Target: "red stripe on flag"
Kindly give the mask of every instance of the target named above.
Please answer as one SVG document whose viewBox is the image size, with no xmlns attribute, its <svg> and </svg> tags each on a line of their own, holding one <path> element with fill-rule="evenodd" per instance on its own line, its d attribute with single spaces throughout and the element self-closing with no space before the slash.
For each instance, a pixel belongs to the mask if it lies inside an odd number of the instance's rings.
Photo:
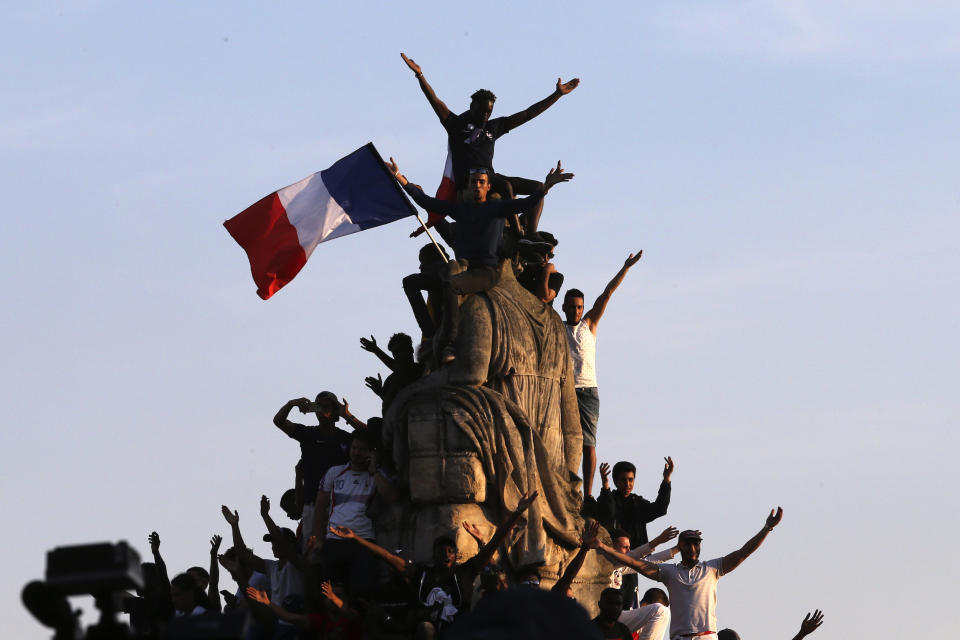
<svg viewBox="0 0 960 640">
<path fill-rule="evenodd" d="M 300 245 L 296 230 L 290 223 L 276 192 L 265 197 L 224 223 L 225 228 L 247 253 L 253 278 L 258 288 L 257 293 L 262 299 L 267 299 L 292 280 L 306 263 L 306 254 Z"/>
</svg>

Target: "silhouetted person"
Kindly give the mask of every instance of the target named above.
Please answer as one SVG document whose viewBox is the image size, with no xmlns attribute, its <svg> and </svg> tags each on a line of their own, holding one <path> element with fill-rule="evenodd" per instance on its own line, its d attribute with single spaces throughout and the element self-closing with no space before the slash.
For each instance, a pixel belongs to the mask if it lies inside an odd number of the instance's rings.
<svg viewBox="0 0 960 640">
<path fill-rule="evenodd" d="M 430 243 L 421 248 L 419 254 L 419 272 L 404 277 L 402 284 L 405 293 L 422 334 L 423 341 L 431 339 L 435 333 L 442 311 L 442 276 L 445 271 L 449 256 L 441 246 Z M 422 292 L 427 292 L 427 299 L 425 302 Z M 429 309 L 428 304 L 433 307 L 433 314 Z"/>
<path fill-rule="evenodd" d="M 293 399 L 284 404 L 274 417 L 273 424 L 287 435 L 300 443 L 301 453 L 300 465 L 302 476 L 303 524 L 302 539 L 306 540 L 312 534 L 313 512 L 317 489 L 321 479 L 329 468 L 347 461 L 347 449 L 351 434 L 336 427 L 336 423 L 342 417 L 356 429 L 366 427 L 350 413 L 346 401 L 342 405 L 331 391 L 322 391 L 313 402 L 305 398 Z M 314 427 L 293 422 L 287 417 L 295 406 L 303 414 L 314 413 L 318 422 Z"/>
<path fill-rule="evenodd" d="M 524 110 L 507 117 L 490 119 L 496 97 L 491 91 L 484 89 L 477 90 L 472 96 L 469 110 L 459 115 L 453 114 L 437 96 L 425 78 L 419 65 L 402 53 L 403 62 L 415 73 L 423 92 L 447 133 L 454 181 L 458 190 L 468 186 L 470 170 L 476 167 L 485 167 L 491 170 L 489 180 L 494 190 L 505 199 L 510 199 L 517 195 L 528 195 L 536 193 L 543 185 L 535 180 L 513 177 L 506 177 L 493 172 L 493 160 L 496 140 L 510 131 L 524 124 L 542 113 L 563 96 L 574 90 L 581 82 L 576 78 L 563 84 L 558 77 L 555 91 L 547 97 Z M 539 199 L 527 202 L 530 206 L 517 210 L 527 212 L 525 223 L 527 237 L 534 242 L 544 242 L 536 233 L 543 204 Z M 430 208 L 431 212 L 443 215 L 450 215 L 435 208 Z"/>
<path fill-rule="evenodd" d="M 599 614 L 593 621 L 600 631 L 603 639 L 633 640 L 632 632 L 622 623 L 618 619 L 622 611 L 622 603 L 620 590 L 611 588 L 607 588 L 602 591 L 598 602 Z"/>
<path fill-rule="evenodd" d="M 484 291 L 495 285 L 499 277 L 499 261 L 498 250 L 503 233 L 504 218 L 523 210 L 544 197 L 553 185 L 571 180 L 574 174 L 564 173 L 560 163 L 547 174 L 543 185 L 533 194 L 521 200 L 488 200 L 490 189 L 489 168 L 478 168 L 470 174 L 470 202 L 445 202 L 426 196 L 418 186 L 411 183 L 401 173 L 392 157 L 387 167 L 417 204 L 426 209 L 449 215 L 456 220 L 454 251 L 459 264 L 450 263 L 444 294 L 444 317 L 447 346 L 440 355 L 440 362 L 449 362 L 455 358 L 458 329 L 459 296 Z M 460 271 L 465 264 L 466 270 Z"/>
<path fill-rule="evenodd" d="M 400 390 L 420 377 L 422 369 L 415 361 L 413 345 L 411 337 L 404 333 L 396 333 L 389 339 L 387 347 L 393 357 L 389 356 L 377 345 L 374 337 L 360 339 L 361 348 L 377 356 L 392 372 L 385 381 L 381 380 L 379 375 L 375 378 L 368 376 L 365 380 L 367 386 L 382 398 L 382 415 L 385 415 L 390 405 Z"/>
<path fill-rule="evenodd" d="M 203 590 L 189 573 L 183 573 L 176 576 L 170 581 L 171 589 L 171 596 L 176 616 L 188 616 L 201 615 L 207 612 L 208 601 Z"/>
<path fill-rule="evenodd" d="M 593 477 L 596 469 L 596 437 L 599 414 L 599 399 L 595 361 L 597 328 L 612 295 L 622 282 L 629 269 L 641 258 L 642 250 L 635 254 L 630 254 L 622 267 L 608 284 L 591 309 L 584 314 L 584 293 L 577 289 L 570 289 L 565 294 L 562 309 L 565 316 L 567 335 L 574 366 L 574 384 L 576 388 L 583 438 L 583 477 L 585 502 L 592 500 Z"/>
</svg>

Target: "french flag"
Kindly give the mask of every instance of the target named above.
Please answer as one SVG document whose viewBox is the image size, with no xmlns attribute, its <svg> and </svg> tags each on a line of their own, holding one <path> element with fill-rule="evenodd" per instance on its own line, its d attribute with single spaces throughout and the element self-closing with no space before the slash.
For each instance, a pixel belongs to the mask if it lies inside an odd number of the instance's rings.
<svg viewBox="0 0 960 640">
<path fill-rule="evenodd" d="M 371 142 L 331 166 L 265 197 L 224 223 L 225 228 L 247 253 L 258 296 L 266 300 L 297 276 L 318 243 L 359 231 L 372 228 L 415 214 L 415 210 L 383 163 L 382 159 Z"/>
</svg>

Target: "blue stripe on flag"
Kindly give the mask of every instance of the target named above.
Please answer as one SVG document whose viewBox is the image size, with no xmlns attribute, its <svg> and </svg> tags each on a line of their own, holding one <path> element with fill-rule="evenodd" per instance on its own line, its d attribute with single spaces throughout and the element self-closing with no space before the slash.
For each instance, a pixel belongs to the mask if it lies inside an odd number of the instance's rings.
<svg viewBox="0 0 960 640">
<path fill-rule="evenodd" d="M 395 180 L 386 169 L 381 158 L 372 143 L 368 144 L 336 162 L 331 167 L 320 172 L 323 182 L 331 196 L 348 214 L 352 222 L 364 230 L 394 221 L 414 214 L 415 210 L 399 187 Z"/>
</svg>

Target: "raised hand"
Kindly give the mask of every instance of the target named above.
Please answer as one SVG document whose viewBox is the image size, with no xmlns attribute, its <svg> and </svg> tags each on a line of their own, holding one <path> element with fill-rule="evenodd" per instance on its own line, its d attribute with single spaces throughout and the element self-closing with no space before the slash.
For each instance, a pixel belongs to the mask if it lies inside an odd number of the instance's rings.
<svg viewBox="0 0 960 640">
<path fill-rule="evenodd" d="M 781 522 L 783 513 L 782 507 L 778 506 L 775 511 L 771 510 L 770 514 L 766 520 L 766 527 L 771 530 Z"/>
<path fill-rule="evenodd" d="M 581 546 L 585 548 L 596 548 L 596 544 L 598 540 L 598 536 L 600 525 L 598 521 L 593 521 L 586 527 L 581 540 Z"/>
<path fill-rule="evenodd" d="M 533 492 L 533 493 L 529 495 L 525 494 L 519 499 L 515 512 L 519 514 L 525 511 L 535 501 L 539 494 L 538 490 Z"/>
<path fill-rule="evenodd" d="M 463 520 L 462 525 L 469 535 L 475 539 L 479 544 L 483 545 L 483 537 L 479 529 L 473 524 Z"/>
<path fill-rule="evenodd" d="M 267 517 L 269 515 L 270 505 L 270 500 L 266 495 L 262 495 L 260 502 L 260 512 L 263 517 Z"/>
<path fill-rule="evenodd" d="M 409 58 L 403 53 L 401 53 L 401 57 L 409 68 L 418 76 L 422 74 L 421 67 L 413 60 Z"/>
<path fill-rule="evenodd" d="M 663 477 L 664 481 L 669 482 L 675 467 L 672 457 L 668 456 L 664 458 L 665 462 L 663 473 Z M 639 255 L 638 253 L 637 259 L 639 259 Z"/>
<path fill-rule="evenodd" d="M 349 409 L 349 405 L 348 401 L 342 397 L 340 406 L 338 408 L 338 413 L 340 417 L 345 418 L 349 417 L 351 415 Z"/>
<path fill-rule="evenodd" d="M 649 542 L 654 547 L 658 546 L 668 541 L 677 537 L 680 531 L 675 527 L 672 526 L 667 528 L 656 537 Z"/>
<path fill-rule="evenodd" d="M 559 160 L 556 168 L 551 168 L 544 181 L 546 190 L 561 182 L 566 182 L 570 180 L 575 176 L 571 173 L 565 173 Z"/>
<path fill-rule="evenodd" d="M 812 614 L 808 613 L 801 624 L 800 634 L 796 637 L 803 637 L 813 632 L 822 624 L 823 618 L 823 614 L 818 608 Z"/>
<path fill-rule="evenodd" d="M 399 175 L 399 168 L 397 163 L 391 156 L 388 162 L 383 162 L 392 175 L 397 176 Z"/>
<path fill-rule="evenodd" d="M 611 468 L 608 462 L 604 462 L 600 465 L 599 469 L 601 477 L 602 488 L 606 489 L 609 488 L 609 480 Z"/>
<path fill-rule="evenodd" d="M 222 537 L 219 535 L 213 535 L 210 541 L 211 545 L 210 556 L 217 556 L 222 541 Z"/>
<path fill-rule="evenodd" d="M 352 539 L 356 538 L 355 532 L 351 529 L 347 527 L 341 526 L 330 526 L 329 529 L 330 532 L 339 537 L 345 539 Z M 315 538 L 312 535 L 311 538 Z"/>
<path fill-rule="evenodd" d="M 561 78 L 557 79 L 556 89 L 561 95 L 565 95 L 571 92 L 578 87 L 580 82 L 579 78 L 575 78 L 565 83 L 561 83 Z M 408 64 L 411 62 L 413 61 L 409 61 Z"/>
<path fill-rule="evenodd" d="M 636 264 L 640 259 L 642 255 L 642 249 L 635 254 L 631 253 L 625 261 L 624 266 L 628 268 Z"/>
<path fill-rule="evenodd" d="M 379 396 L 382 395 L 383 389 L 383 381 L 381 375 L 378 373 L 376 378 L 369 376 L 365 378 L 365 382 L 366 386 Z"/>
<path fill-rule="evenodd" d="M 378 347 L 374 336 L 372 334 L 369 339 L 362 337 L 360 339 L 361 348 L 366 351 L 373 353 L 375 353 Z"/>
<path fill-rule="evenodd" d="M 249 598 L 254 601 L 269 606 L 270 602 L 268 594 L 264 591 L 258 590 L 254 587 L 247 586 L 246 593 Z"/>
<path fill-rule="evenodd" d="M 148 537 L 148 542 L 151 549 L 152 553 L 157 553 L 160 545 L 160 538 L 157 532 L 155 531 L 150 533 Z"/>
<path fill-rule="evenodd" d="M 221 511 L 225 519 L 232 527 L 238 525 L 239 520 L 239 516 L 237 511 L 231 511 L 226 505 L 222 505 Z"/>
<path fill-rule="evenodd" d="M 329 599 L 333 599 L 335 596 L 334 592 L 333 592 L 331 583 L 328 579 L 321 584 L 321 592 L 323 596 Z"/>
</svg>

